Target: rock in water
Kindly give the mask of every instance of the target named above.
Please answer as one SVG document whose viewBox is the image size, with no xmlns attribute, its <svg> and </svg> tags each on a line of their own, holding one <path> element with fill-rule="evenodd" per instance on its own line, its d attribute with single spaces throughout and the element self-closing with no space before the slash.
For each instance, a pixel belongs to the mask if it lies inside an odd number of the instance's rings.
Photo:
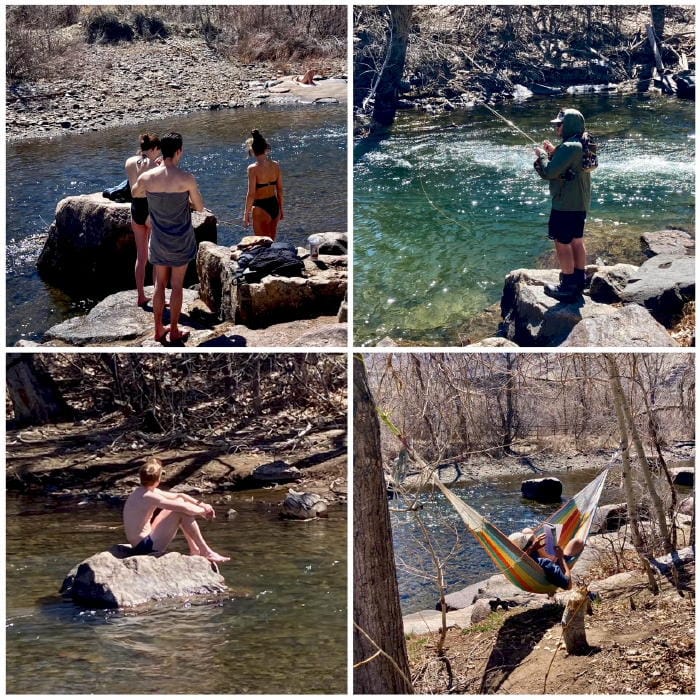
<svg viewBox="0 0 700 700">
<path fill-rule="evenodd" d="M 297 519 L 305 520 L 322 517 L 327 517 L 327 504 L 318 494 L 310 493 L 296 492 L 290 489 L 289 493 L 282 505 L 282 509 L 281 513 L 283 517 Z"/>
<path fill-rule="evenodd" d="M 82 562 L 67 575 L 60 592 L 80 605 L 103 608 L 131 608 L 166 599 L 206 596 L 219 596 L 227 590 L 224 579 L 204 557 L 185 555 L 175 552 L 158 555 L 127 556 L 130 550 L 129 546 L 121 546 L 91 556 Z"/>
<path fill-rule="evenodd" d="M 544 503 L 560 502 L 563 488 L 560 480 L 555 478 L 541 478 L 539 479 L 526 480 L 521 483 L 521 493 L 524 498 Z"/>
</svg>

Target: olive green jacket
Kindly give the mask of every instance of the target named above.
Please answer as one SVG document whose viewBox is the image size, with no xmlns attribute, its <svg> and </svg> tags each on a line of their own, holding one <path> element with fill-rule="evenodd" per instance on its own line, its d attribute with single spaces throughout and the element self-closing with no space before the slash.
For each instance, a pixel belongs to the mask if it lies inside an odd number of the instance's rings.
<svg viewBox="0 0 700 700">
<path fill-rule="evenodd" d="M 583 148 L 579 137 L 585 130 L 584 117 L 576 110 L 567 108 L 564 112 L 563 123 L 562 142 L 551 155 L 541 154 L 535 164 L 535 168 L 541 177 L 549 181 L 549 187 L 552 198 L 552 209 L 564 211 L 588 211 L 591 203 L 591 174 L 582 170 L 582 162 Z"/>
</svg>

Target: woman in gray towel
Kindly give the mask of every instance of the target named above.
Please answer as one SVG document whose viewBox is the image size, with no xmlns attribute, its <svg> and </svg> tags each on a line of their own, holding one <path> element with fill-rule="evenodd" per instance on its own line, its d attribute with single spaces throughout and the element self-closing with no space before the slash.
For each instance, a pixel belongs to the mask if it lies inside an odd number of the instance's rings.
<svg viewBox="0 0 700 700">
<path fill-rule="evenodd" d="M 178 167 L 183 154 L 182 136 L 173 132 L 161 138 L 160 143 L 163 160 L 162 165 L 140 175 L 132 192 L 132 196 L 147 196 L 152 230 L 149 242 L 149 260 L 154 267 L 155 287 L 153 302 L 156 342 L 165 343 L 168 335 L 171 343 L 185 343 L 190 334 L 180 332 L 178 322 L 182 306 L 184 279 L 188 264 L 196 255 L 197 245 L 191 221 L 190 207 L 198 212 L 204 210 L 204 203 L 194 176 Z M 168 332 L 163 322 L 163 314 L 165 306 L 165 291 L 169 281 L 171 285 L 170 310 L 170 327 Z"/>
</svg>

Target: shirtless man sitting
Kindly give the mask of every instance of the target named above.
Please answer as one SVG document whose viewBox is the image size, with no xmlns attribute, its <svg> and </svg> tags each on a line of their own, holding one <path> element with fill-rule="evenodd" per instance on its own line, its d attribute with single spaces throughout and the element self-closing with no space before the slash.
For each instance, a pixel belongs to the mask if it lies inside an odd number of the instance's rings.
<svg viewBox="0 0 700 700">
<path fill-rule="evenodd" d="M 189 545 L 190 554 L 202 556 L 213 562 L 225 562 L 231 559 L 217 553 L 208 546 L 200 531 L 196 518 L 201 517 L 211 520 L 215 518 L 214 508 L 185 494 L 169 493 L 158 488 L 162 477 L 163 462 L 156 458 L 149 458 L 139 473 L 141 484 L 128 498 L 124 506 L 123 519 L 126 536 L 133 549 L 134 554 L 138 555 L 164 551 L 177 533 L 178 528 L 181 529 Z M 153 519 L 153 512 L 159 508 L 160 512 Z"/>
</svg>

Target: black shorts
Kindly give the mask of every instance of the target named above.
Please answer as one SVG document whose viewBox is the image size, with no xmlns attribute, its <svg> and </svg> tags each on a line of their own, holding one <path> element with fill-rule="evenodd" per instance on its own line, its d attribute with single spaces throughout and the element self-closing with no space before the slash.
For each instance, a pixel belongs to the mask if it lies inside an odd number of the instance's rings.
<svg viewBox="0 0 700 700">
<path fill-rule="evenodd" d="M 133 198 L 131 205 L 131 215 L 133 223 L 140 225 L 145 225 L 149 214 L 149 211 L 147 198 Z"/>
<path fill-rule="evenodd" d="M 140 541 L 136 546 L 132 548 L 132 555 L 142 555 L 149 554 L 154 551 L 154 544 L 151 535 L 148 535 Z"/>
<path fill-rule="evenodd" d="M 562 211 L 552 209 L 550 215 L 548 226 L 548 237 L 553 240 L 563 244 L 569 244 L 573 239 L 582 238 L 584 234 L 584 227 L 587 213 L 584 211 Z"/>
</svg>

